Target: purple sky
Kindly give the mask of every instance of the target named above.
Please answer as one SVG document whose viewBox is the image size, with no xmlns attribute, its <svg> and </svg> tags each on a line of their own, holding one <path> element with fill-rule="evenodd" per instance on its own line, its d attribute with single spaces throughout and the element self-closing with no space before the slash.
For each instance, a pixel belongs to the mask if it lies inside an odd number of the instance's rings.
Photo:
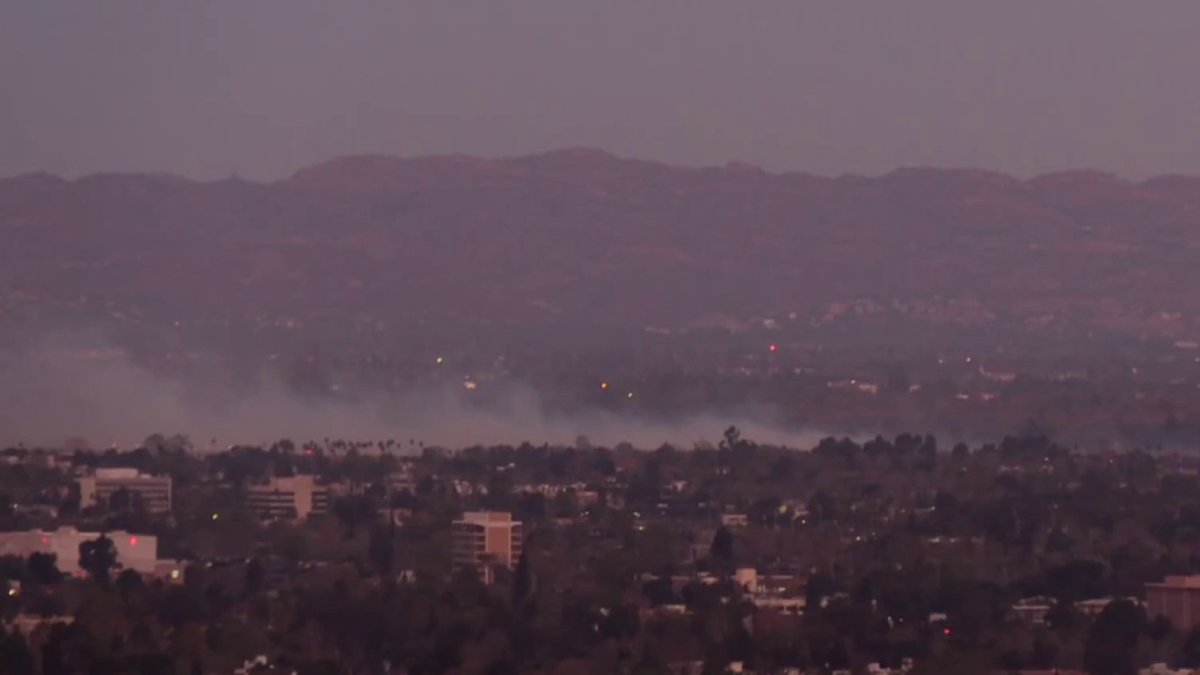
<svg viewBox="0 0 1200 675">
<path fill-rule="evenodd" d="M 878 173 L 903 165 L 978 166 L 1024 175 L 1086 165 L 1134 177 L 1176 172 L 1200 174 L 1200 1 L 1056 0 L 853 2 L 776 2 L 537 0 L 507 2 L 307 0 L 141 1 L 11 0 L 0 4 L 0 176 L 41 169 L 71 175 L 106 170 L 162 170 L 200 177 L 278 178 L 304 165 L 346 153 L 510 155 L 576 145 L 599 146 L 620 154 L 694 165 L 743 160 L 777 170 Z"/>
</svg>

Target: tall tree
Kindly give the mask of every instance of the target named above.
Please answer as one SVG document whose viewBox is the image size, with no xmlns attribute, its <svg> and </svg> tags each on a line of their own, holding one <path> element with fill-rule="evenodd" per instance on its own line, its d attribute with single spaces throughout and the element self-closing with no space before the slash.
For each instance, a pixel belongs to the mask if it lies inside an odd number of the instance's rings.
<svg viewBox="0 0 1200 675">
<path fill-rule="evenodd" d="M 255 594 L 263 589 L 266 578 L 266 571 L 261 561 L 257 558 L 253 558 L 246 565 L 244 576 L 244 586 L 247 594 Z"/>
<path fill-rule="evenodd" d="M 1139 635 L 1143 630 L 1145 618 L 1141 610 L 1128 600 L 1116 600 L 1107 605 L 1090 628 L 1085 639 L 1084 650 L 1084 665 L 1088 673 L 1095 675 L 1132 675 L 1137 672 L 1134 657 Z"/>
<path fill-rule="evenodd" d="M 522 604 L 532 593 L 535 586 L 535 579 L 530 564 L 527 551 L 523 549 L 514 573 L 513 594 L 514 604 Z"/>
<path fill-rule="evenodd" d="M 35 552 L 30 555 L 26 564 L 26 570 L 32 582 L 43 584 L 51 584 L 58 583 L 61 579 L 62 575 L 57 567 L 55 554 L 49 553 Z"/>
<path fill-rule="evenodd" d="M 14 629 L 12 633 L 5 635 L 2 629 L 0 629 L 0 672 L 4 675 L 34 675 L 36 671 L 36 660 L 25 639 L 20 632 Z"/>
<path fill-rule="evenodd" d="M 93 580 L 106 586 L 110 579 L 111 571 L 116 567 L 118 556 L 115 544 L 102 533 L 97 539 L 83 541 L 79 547 L 79 566 L 90 575 Z"/>
<path fill-rule="evenodd" d="M 368 554 L 372 563 L 381 575 L 391 574 L 394 558 L 394 524 L 387 527 L 374 526 L 371 530 L 368 545 Z"/>
<path fill-rule="evenodd" d="M 374 507 L 367 497 L 360 495 L 354 495 L 337 499 L 333 505 L 333 512 L 343 526 L 346 538 L 349 539 L 355 537 L 360 527 L 365 524 L 375 516 Z"/>
<path fill-rule="evenodd" d="M 121 511 L 133 509 L 133 503 L 134 493 L 123 487 L 116 491 L 110 496 L 108 506 L 112 511 Z"/>
<path fill-rule="evenodd" d="M 734 565 L 734 539 L 732 534 L 728 528 L 722 526 L 716 532 L 713 537 L 710 548 L 710 554 L 713 560 L 714 564 L 719 565 L 725 571 L 731 571 Z"/>
<path fill-rule="evenodd" d="M 732 451 L 742 449 L 742 442 L 740 430 L 735 426 L 732 425 L 723 432 L 723 438 L 718 444 L 719 449 Z"/>
</svg>

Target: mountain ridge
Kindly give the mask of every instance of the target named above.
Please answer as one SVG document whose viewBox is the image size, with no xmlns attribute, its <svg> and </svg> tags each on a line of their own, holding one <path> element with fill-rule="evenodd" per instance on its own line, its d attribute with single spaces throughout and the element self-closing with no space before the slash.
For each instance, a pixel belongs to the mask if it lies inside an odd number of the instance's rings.
<svg viewBox="0 0 1200 675">
<path fill-rule="evenodd" d="M 750 166 L 680 167 L 583 148 L 512 157 L 349 155 L 306 167 L 279 181 L 195 181 L 168 174 L 101 174 L 69 180 L 38 173 L 0 181 L 0 319 L 13 327 L 54 316 L 63 325 L 81 317 L 103 320 L 196 321 L 212 316 L 252 326 L 277 320 L 294 325 L 343 319 L 401 327 L 416 321 L 460 337 L 469 326 L 600 326 L 677 331 L 717 315 L 739 318 L 794 316 L 807 326 L 834 316 L 886 326 L 915 323 L 958 330 L 982 324 L 1041 331 L 1089 331 L 1191 337 L 1200 333 L 1200 300 L 1187 291 L 1200 283 L 1200 177 L 1166 176 L 1136 183 L 1090 170 L 1058 172 L 1026 180 L 978 169 L 905 168 L 872 177 L 773 173 Z M 1181 317 L 1164 324 L 1157 315 Z"/>
<path fill-rule="evenodd" d="M 949 175 L 968 175 L 1018 184 L 1036 184 L 1051 179 L 1089 177 L 1099 182 L 1121 183 L 1136 187 L 1143 187 L 1170 182 L 1200 186 L 1200 175 L 1172 173 L 1157 175 L 1135 181 L 1109 171 L 1080 167 L 1054 170 L 1024 178 L 982 167 L 960 166 L 903 165 L 878 174 L 819 174 L 798 170 L 773 171 L 739 160 L 731 160 L 722 165 L 692 165 L 620 156 L 600 148 L 589 146 L 567 146 L 542 152 L 488 157 L 466 153 L 439 153 L 415 155 L 402 155 L 386 153 L 347 153 L 301 167 L 284 177 L 272 180 L 243 179 L 234 175 L 225 178 L 197 179 L 167 171 L 147 171 L 91 172 L 70 179 L 52 172 L 37 170 L 0 177 L 0 183 L 48 178 L 67 183 L 74 183 L 97 177 L 140 177 L 200 184 L 218 183 L 233 179 L 262 185 L 287 184 L 306 172 L 331 168 L 339 168 L 358 162 L 372 162 L 396 165 L 414 165 L 456 164 L 477 168 L 492 166 L 525 164 L 547 161 L 561 165 L 563 160 L 587 161 L 598 163 L 651 166 L 665 169 L 700 172 L 710 171 L 739 172 L 754 169 L 751 173 L 780 178 L 799 177 L 829 180 L 879 180 L 906 173 L 931 173 Z"/>
</svg>

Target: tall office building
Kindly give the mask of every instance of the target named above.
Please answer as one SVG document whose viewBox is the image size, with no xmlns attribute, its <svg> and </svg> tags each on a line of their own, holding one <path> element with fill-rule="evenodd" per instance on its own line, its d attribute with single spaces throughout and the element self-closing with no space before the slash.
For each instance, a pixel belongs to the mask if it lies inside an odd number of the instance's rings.
<svg viewBox="0 0 1200 675">
<path fill-rule="evenodd" d="M 78 480 L 82 508 L 111 505 L 114 496 L 123 490 L 141 502 L 148 511 L 155 513 L 166 513 L 171 511 L 172 501 L 172 481 L 170 477 L 155 476 L 141 473 L 135 468 L 99 468 L 91 475 L 83 477 Z"/>
<path fill-rule="evenodd" d="M 469 512 L 452 524 L 453 562 L 456 567 L 476 569 L 486 584 L 492 582 L 491 566 L 502 565 L 511 569 L 515 566 L 522 552 L 523 536 L 522 522 L 513 520 L 509 512 Z"/>
<path fill-rule="evenodd" d="M 273 478 L 268 484 L 249 487 L 246 498 L 246 507 L 258 517 L 266 519 L 306 519 L 310 514 L 327 512 L 329 507 L 329 493 L 325 487 L 316 485 L 312 476 L 296 476 L 292 477 Z"/>
</svg>

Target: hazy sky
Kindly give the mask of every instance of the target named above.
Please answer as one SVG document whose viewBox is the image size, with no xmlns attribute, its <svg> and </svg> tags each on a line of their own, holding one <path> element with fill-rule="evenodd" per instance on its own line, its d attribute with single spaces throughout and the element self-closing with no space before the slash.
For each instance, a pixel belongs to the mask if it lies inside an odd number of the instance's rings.
<svg viewBox="0 0 1200 675">
<path fill-rule="evenodd" d="M 901 2 L 638 0 L 395 1 L 319 0 L 5 0 L 0 3 L 0 176 L 42 169 L 71 175 L 106 170 L 162 170 L 198 177 L 281 177 L 304 165 L 346 153 L 510 155 L 576 145 L 598 146 L 622 154 L 691 165 L 743 160 L 779 170 L 878 173 L 903 165 L 974 165 L 1025 175 L 1087 165 L 1133 177 L 1172 172 L 1200 173 L 1200 1 L 908 0 Z"/>
</svg>

